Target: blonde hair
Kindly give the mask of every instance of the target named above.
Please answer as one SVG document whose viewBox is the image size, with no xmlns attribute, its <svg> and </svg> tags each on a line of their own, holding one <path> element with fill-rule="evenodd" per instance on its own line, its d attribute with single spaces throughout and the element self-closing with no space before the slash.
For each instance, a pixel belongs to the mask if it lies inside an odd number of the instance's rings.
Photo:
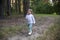
<svg viewBox="0 0 60 40">
<path fill-rule="evenodd" d="M 32 9 L 28 9 L 30 11 L 32 12 L 30 13 L 33 13 Z"/>
<path fill-rule="evenodd" d="M 27 9 L 31 11 L 33 10 L 31 9 Z"/>
</svg>

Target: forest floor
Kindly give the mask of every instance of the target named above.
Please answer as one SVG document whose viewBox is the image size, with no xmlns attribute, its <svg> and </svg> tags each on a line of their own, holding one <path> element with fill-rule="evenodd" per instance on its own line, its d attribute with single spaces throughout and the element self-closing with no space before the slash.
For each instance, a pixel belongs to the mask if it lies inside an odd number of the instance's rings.
<svg viewBox="0 0 60 40">
<path fill-rule="evenodd" d="M 41 40 L 42 40 L 43 37 L 45 33 L 48 29 L 49 27 L 53 26 L 56 20 L 56 18 L 59 16 L 49 15 L 43 15 L 45 16 L 39 15 L 35 15 L 36 23 L 33 27 L 33 32 L 31 36 L 30 36 L 26 33 L 28 33 L 28 28 L 26 22 L 25 18 L 23 16 L 19 16 L 15 17 L 16 16 L 10 17 L 5 18 L 7 19 L 1 20 L 0 21 L 0 27 L 4 28 L 2 27 L 6 28 L 7 27 L 17 27 L 15 28 L 19 27 L 22 27 L 21 31 L 15 33 L 17 34 L 13 35 L 12 35 L 8 37 L 7 36 L 7 40 L 38 40 L 39 37 Z M 27 28 L 25 28 L 26 26 Z"/>
</svg>

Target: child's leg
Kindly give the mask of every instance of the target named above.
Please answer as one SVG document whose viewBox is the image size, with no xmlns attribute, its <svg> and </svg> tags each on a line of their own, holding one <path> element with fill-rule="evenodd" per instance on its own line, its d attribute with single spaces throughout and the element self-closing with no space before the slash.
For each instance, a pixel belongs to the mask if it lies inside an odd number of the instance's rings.
<svg viewBox="0 0 60 40">
<path fill-rule="evenodd" d="M 32 23 L 28 25 L 29 27 L 29 32 L 32 32 L 32 26 L 33 24 Z"/>
</svg>

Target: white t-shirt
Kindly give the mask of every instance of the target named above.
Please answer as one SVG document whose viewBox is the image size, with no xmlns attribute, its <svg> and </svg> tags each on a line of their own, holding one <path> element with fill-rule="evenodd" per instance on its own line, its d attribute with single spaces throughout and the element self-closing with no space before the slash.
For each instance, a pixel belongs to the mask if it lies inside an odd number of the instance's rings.
<svg viewBox="0 0 60 40">
<path fill-rule="evenodd" d="M 31 14 L 27 15 L 26 14 L 26 19 L 28 24 L 32 23 L 35 24 L 35 19 L 33 15 Z"/>
</svg>

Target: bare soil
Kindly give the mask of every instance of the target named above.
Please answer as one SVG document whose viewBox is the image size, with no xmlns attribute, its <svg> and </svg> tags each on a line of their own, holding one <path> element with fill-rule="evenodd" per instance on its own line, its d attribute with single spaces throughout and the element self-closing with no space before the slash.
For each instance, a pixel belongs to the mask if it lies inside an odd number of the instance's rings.
<svg viewBox="0 0 60 40">
<path fill-rule="evenodd" d="M 43 35 L 50 26 L 54 24 L 55 20 L 55 17 L 51 16 L 42 16 L 44 17 L 35 16 L 36 20 L 36 23 L 33 27 L 33 32 L 31 36 L 30 36 L 26 33 L 29 33 L 27 31 L 29 30 L 24 30 L 20 33 L 19 33 L 14 36 L 8 37 L 8 40 L 37 40 L 37 37 L 43 37 Z M 1 20 L 0 21 L 0 27 L 9 27 L 18 26 L 22 26 L 26 25 L 26 19 L 25 21 L 24 17 L 20 16 L 22 17 L 19 16 L 17 17 L 9 17 L 5 19 Z"/>
</svg>

